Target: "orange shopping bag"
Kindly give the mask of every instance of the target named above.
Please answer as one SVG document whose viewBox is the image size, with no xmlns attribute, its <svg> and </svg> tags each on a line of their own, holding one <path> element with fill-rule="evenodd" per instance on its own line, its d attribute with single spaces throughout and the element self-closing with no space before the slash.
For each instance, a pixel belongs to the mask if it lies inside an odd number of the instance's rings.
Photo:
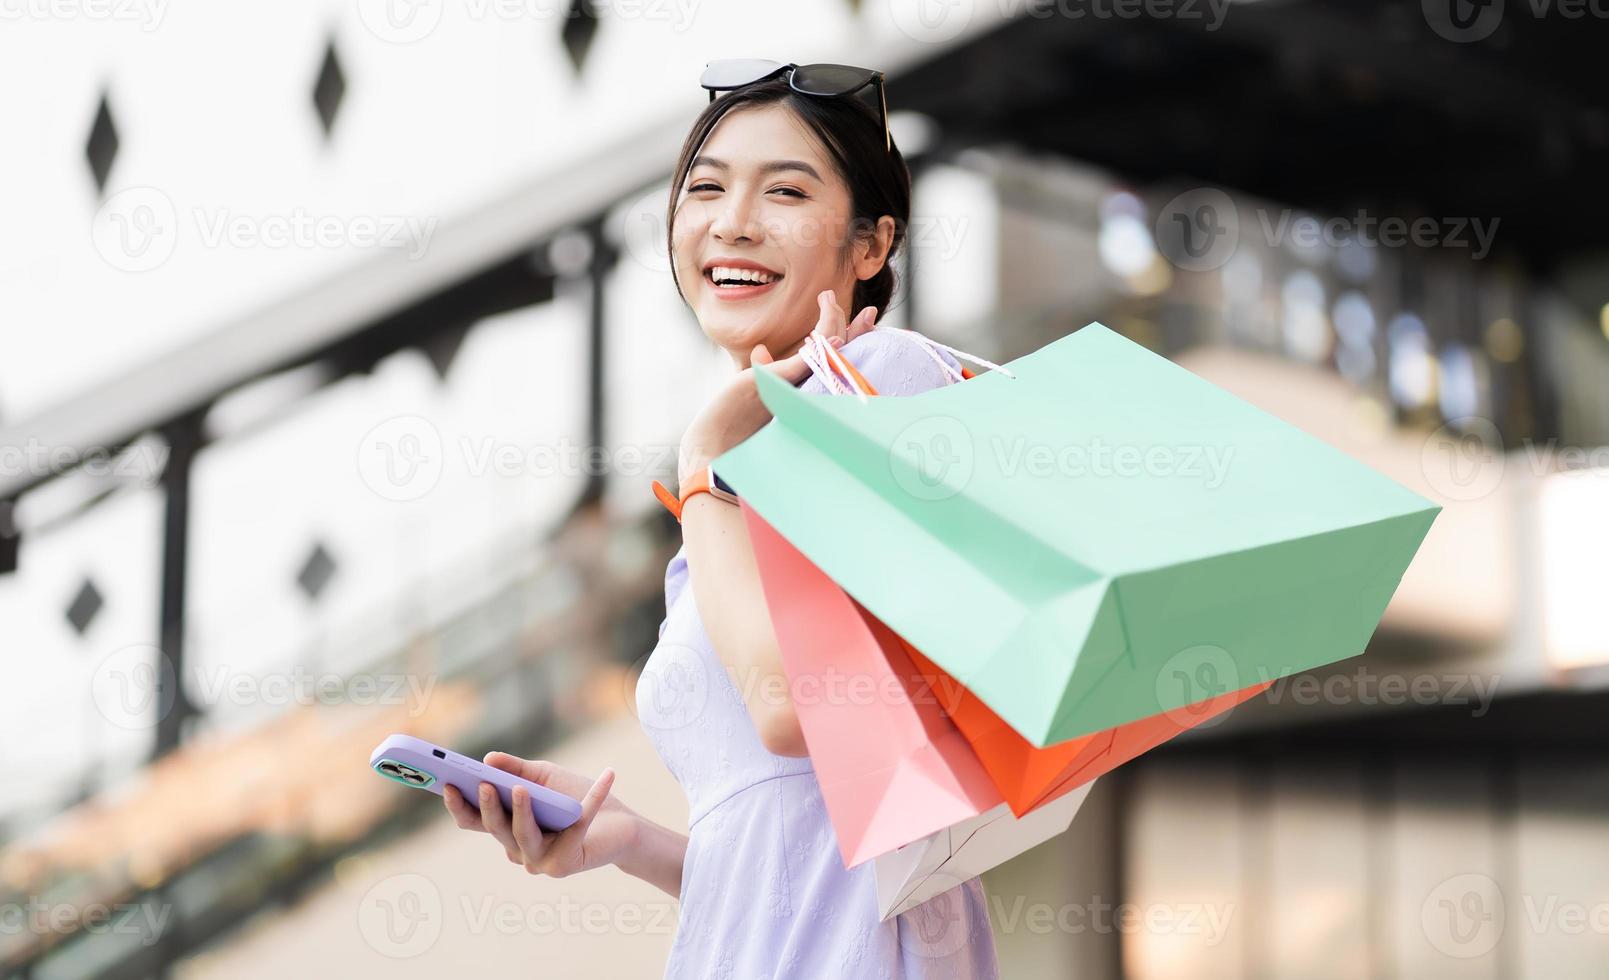
<svg viewBox="0 0 1609 980">
<path fill-rule="evenodd" d="M 930 684 L 952 720 L 967 740 L 1016 816 L 1020 816 L 1067 791 L 1112 770 L 1186 731 L 1266 690 L 1272 682 L 1257 684 L 1109 729 L 1040 748 L 1028 741 L 978 698 L 895 634 L 906 655 Z"/>
</svg>

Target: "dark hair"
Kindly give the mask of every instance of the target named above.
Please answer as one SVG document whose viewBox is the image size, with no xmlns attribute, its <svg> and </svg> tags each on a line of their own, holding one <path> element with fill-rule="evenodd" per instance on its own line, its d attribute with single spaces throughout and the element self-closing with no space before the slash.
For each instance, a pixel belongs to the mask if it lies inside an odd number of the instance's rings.
<svg viewBox="0 0 1609 980">
<path fill-rule="evenodd" d="M 850 97 L 817 97 L 794 92 L 785 76 L 781 76 L 720 95 L 696 118 L 680 152 L 671 185 L 666 231 L 672 275 L 679 295 L 687 300 L 676 277 L 673 233 L 677 207 L 693 159 L 721 118 L 736 109 L 780 103 L 787 106 L 816 136 L 828 152 L 849 189 L 851 212 L 849 241 L 874 233 L 880 215 L 892 216 L 895 226 L 891 245 L 882 269 L 870 279 L 857 281 L 848 315 L 851 319 L 864 306 L 877 306 L 879 320 L 890 305 L 897 283 L 892 265 L 906 238 L 911 206 L 911 177 L 897 144 L 887 150 L 879 108 L 867 103 L 868 88 Z"/>
</svg>

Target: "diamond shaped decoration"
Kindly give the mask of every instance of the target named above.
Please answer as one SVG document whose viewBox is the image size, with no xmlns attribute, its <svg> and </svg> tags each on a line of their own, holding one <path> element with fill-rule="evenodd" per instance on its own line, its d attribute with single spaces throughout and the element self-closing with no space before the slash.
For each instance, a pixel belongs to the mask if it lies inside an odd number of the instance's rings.
<svg viewBox="0 0 1609 980">
<path fill-rule="evenodd" d="M 334 574 L 336 567 L 334 560 L 322 544 L 316 543 L 311 553 L 304 563 L 297 577 L 297 583 L 310 599 L 317 601 Z"/>
<path fill-rule="evenodd" d="M 568 55 L 577 74 L 581 72 L 586 56 L 599 27 L 598 13 L 592 0 L 573 0 L 564 21 L 561 37 Z"/>
<path fill-rule="evenodd" d="M 86 577 L 77 594 L 66 611 L 66 617 L 79 636 L 83 636 L 104 605 L 103 597 L 90 578 Z"/>
<path fill-rule="evenodd" d="M 14 515 L 15 504 L 10 501 L 0 501 L 0 575 L 17 571 L 20 546 L 20 537 Z"/>
<path fill-rule="evenodd" d="M 340 65 L 332 38 L 327 44 L 313 93 L 313 101 L 326 136 L 330 135 L 336 115 L 343 99 L 346 88 L 344 73 Z"/>
<path fill-rule="evenodd" d="M 444 380 L 467 336 L 468 327 L 460 329 L 442 331 L 428 338 L 420 347 L 433 366 L 439 379 Z"/>
<path fill-rule="evenodd" d="M 111 115 L 107 98 L 103 92 L 90 132 L 85 152 L 98 191 L 103 194 L 119 148 L 119 137 Z"/>
</svg>

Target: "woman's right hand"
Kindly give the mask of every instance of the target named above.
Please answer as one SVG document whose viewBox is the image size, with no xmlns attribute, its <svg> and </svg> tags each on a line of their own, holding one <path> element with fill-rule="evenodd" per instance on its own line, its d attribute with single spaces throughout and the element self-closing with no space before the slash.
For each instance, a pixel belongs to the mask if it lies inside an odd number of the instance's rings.
<svg viewBox="0 0 1609 980">
<path fill-rule="evenodd" d="M 781 361 L 775 360 L 767 347 L 761 343 L 750 351 L 750 367 L 740 371 L 700 412 L 684 432 L 678 455 L 678 485 L 685 485 L 692 475 L 705 469 L 713 459 L 745 440 L 772 418 L 759 395 L 754 370 L 767 370 L 796 385 L 810 376 L 812 369 L 805 361 L 802 346 Z M 868 306 L 849 322 L 831 290 L 823 290 L 818 296 L 819 319 L 813 331 L 821 333 L 834 348 L 839 348 L 875 327 L 877 308 Z"/>
<path fill-rule="evenodd" d="M 620 861 L 636 844 L 641 822 L 637 814 L 609 794 L 615 773 L 608 768 L 594 781 L 552 762 L 522 759 L 503 752 L 490 752 L 483 758 L 485 764 L 514 774 L 581 801 L 583 811 L 576 823 L 562 831 L 550 832 L 539 828 L 531 811 L 529 792 L 521 786 L 513 789 L 514 813 L 511 820 L 491 783 L 480 782 L 478 801 L 469 801 L 453 786 L 444 787 L 444 804 L 460 828 L 488 833 L 502 845 L 508 859 L 532 874 L 562 877 Z"/>
</svg>

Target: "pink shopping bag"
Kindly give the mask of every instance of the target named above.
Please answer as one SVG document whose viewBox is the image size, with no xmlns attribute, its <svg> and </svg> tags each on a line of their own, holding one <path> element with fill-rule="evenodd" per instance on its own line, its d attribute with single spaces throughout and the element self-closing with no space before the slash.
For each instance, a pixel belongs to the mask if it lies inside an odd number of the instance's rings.
<svg viewBox="0 0 1609 980">
<path fill-rule="evenodd" d="M 867 612 L 746 505 L 742 506 L 769 610 L 803 732 L 846 867 L 852 867 L 998 809 L 1010 819 L 1003 797 L 969 743 L 944 712 L 942 694 L 931 689 L 932 677 L 914 663 L 895 634 Z M 996 864 L 1043 840 L 1042 835 L 999 857 Z M 1045 797 L 1044 804 L 1076 788 L 1070 785 Z"/>
</svg>

